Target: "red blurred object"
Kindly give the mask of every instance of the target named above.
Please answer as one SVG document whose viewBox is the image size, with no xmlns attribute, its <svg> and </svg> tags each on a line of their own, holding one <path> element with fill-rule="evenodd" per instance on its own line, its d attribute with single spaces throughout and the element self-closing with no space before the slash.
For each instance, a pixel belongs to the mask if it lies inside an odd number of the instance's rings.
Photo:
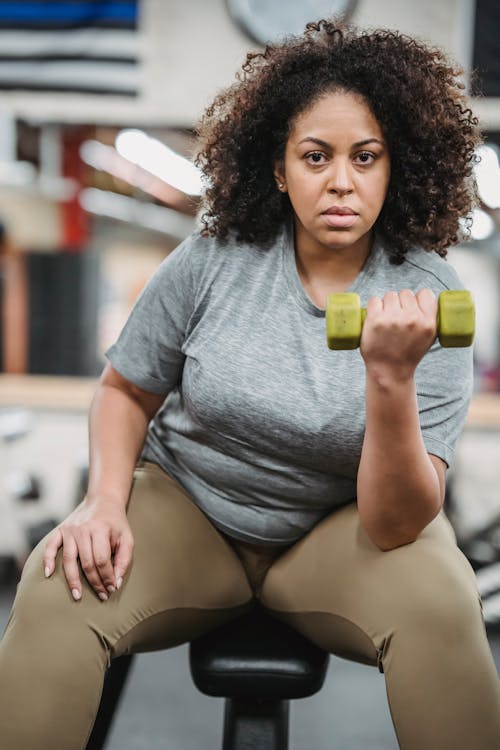
<svg viewBox="0 0 500 750">
<path fill-rule="evenodd" d="M 88 218 L 85 212 L 80 205 L 79 196 L 80 191 L 83 186 L 86 167 L 82 161 L 79 153 L 81 144 L 89 137 L 89 129 L 78 127 L 72 128 L 64 128 L 61 135 L 62 143 L 62 177 L 71 178 L 76 181 L 79 187 L 71 198 L 66 201 L 60 203 L 61 219 L 61 250 L 69 252 L 79 252 L 85 249 L 89 235 Z"/>
</svg>

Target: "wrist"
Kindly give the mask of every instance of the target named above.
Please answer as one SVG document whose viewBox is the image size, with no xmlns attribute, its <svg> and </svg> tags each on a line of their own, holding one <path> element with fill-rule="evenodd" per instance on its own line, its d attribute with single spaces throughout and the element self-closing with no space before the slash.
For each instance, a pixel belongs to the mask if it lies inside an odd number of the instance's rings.
<svg viewBox="0 0 500 750">
<path fill-rule="evenodd" d="M 118 508 L 125 507 L 128 498 L 124 497 L 118 493 L 112 492 L 98 491 L 100 492 L 87 492 L 84 501 L 88 507 L 105 507 Z"/>
<path fill-rule="evenodd" d="M 414 386 L 414 368 L 410 367 L 406 367 L 390 368 L 383 364 L 374 364 L 366 367 L 366 379 L 367 389 L 370 385 L 380 391 L 390 391 L 397 389 L 412 387 Z"/>
</svg>

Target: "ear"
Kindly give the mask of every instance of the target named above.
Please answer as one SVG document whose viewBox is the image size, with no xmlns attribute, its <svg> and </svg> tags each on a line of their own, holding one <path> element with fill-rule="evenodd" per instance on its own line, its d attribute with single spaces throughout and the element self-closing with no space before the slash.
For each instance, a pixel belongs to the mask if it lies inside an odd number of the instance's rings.
<svg viewBox="0 0 500 750">
<path fill-rule="evenodd" d="M 285 193 L 287 192 L 285 172 L 283 163 L 281 161 L 274 163 L 273 173 L 279 192 Z"/>
</svg>

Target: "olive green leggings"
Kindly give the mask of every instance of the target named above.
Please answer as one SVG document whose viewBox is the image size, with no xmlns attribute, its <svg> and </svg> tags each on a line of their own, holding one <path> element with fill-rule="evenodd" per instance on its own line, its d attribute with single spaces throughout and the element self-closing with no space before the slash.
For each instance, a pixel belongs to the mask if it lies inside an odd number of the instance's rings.
<svg viewBox="0 0 500 750">
<path fill-rule="evenodd" d="M 59 552 L 54 576 L 45 580 L 42 568 L 43 541 L 26 562 L 0 650 L 0 746 L 9 750 L 83 750 L 98 708 L 105 671 L 114 657 L 128 653 L 168 648 L 190 640 L 202 632 L 240 614 L 258 597 L 273 613 L 334 654 L 377 666 L 384 673 L 390 709 L 400 747 L 406 750 L 498 750 L 500 746 L 500 683 L 485 634 L 473 571 L 457 547 L 451 527 L 443 515 L 433 521 L 415 543 L 384 553 L 371 543 L 361 527 L 354 504 L 331 514 L 299 542 L 286 548 L 260 547 L 232 541 L 219 532 L 172 479 L 153 464 L 141 464 L 137 469 L 127 512 L 135 541 L 134 557 L 121 589 L 102 603 L 83 578 L 83 599 L 74 602 L 65 580 Z"/>
</svg>

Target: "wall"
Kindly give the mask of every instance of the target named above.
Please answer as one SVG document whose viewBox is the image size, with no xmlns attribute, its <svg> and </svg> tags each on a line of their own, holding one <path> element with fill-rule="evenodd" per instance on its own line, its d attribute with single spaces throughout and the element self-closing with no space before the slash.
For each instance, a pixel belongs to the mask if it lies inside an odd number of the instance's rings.
<svg viewBox="0 0 500 750">
<path fill-rule="evenodd" d="M 50 119 L 66 122 L 113 122 L 191 126 L 217 91 L 231 82 L 248 49 L 254 46 L 230 20 L 223 0 L 142 0 L 142 17 L 144 56 L 143 72 L 144 88 L 140 98 L 132 101 L 117 97 L 102 106 L 102 97 L 83 96 L 2 93 L 3 107 L 13 107 L 18 114 L 34 121 Z M 470 60 L 474 4 L 473 0 L 366 0 L 360 0 L 353 21 L 362 26 L 384 26 L 417 36 L 442 47 L 464 65 Z M 500 99 L 484 103 L 476 102 L 475 107 L 485 126 L 500 128 Z"/>
</svg>

